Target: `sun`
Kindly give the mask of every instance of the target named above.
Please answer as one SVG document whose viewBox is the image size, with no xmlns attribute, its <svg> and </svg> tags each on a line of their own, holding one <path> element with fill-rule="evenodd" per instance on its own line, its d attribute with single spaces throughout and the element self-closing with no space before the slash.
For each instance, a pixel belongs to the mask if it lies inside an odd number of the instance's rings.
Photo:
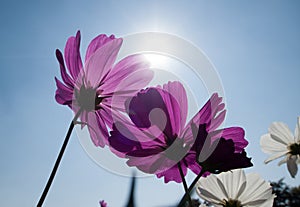
<svg viewBox="0 0 300 207">
<path fill-rule="evenodd" d="M 150 62 L 151 66 L 151 68 L 167 68 L 169 61 L 169 57 L 165 56 L 165 55 L 153 53 L 148 53 L 150 54 L 144 54 L 145 58 Z"/>
</svg>

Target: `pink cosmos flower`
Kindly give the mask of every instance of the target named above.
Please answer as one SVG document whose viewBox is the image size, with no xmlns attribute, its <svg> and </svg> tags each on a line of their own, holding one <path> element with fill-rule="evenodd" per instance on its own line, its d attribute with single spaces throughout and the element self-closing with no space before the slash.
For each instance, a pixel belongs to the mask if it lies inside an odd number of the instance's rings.
<svg viewBox="0 0 300 207">
<path fill-rule="evenodd" d="M 217 94 L 213 94 L 209 101 L 205 105 L 193 118 L 193 119 L 186 124 L 188 105 L 186 93 L 184 88 L 180 82 L 176 81 L 174 82 L 169 82 L 161 87 L 153 87 L 143 90 L 130 100 L 126 102 L 127 113 L 134 125 L 118 122 L 115 123 L 109 139 L 110 145 L 118 156 L 128 158 L 127 164 L 130 166 L 135 166 L 143 172 L 154 174 L 158 177 L 164 177 L 165 182 L 173 181 L 178 182 L 182 182 L 178 166 L 179 164 L 185 177 L 188 167 L 194 172 L 198 172 L 201 168 L 196 161 L 196 152 L 189 153 L 195 141 L 191 127 L 191 123 L 206 123 L 208 129 L 214 130 L 221 124 L 224 119 L 225 113 L 224 106 Z"/>
<path fill-rule="evenodd" d="M 117 111 L 124 111 L 124 102 L 127 98 L 132 96 L 138 91 L 149 83 L 153 76 L 153 72 L 149 70 L 149 66 L 142 55 L 132 55 L 126 57 L 115 64 L 116 58 L 122 44 L 122 38 L 116 38 L 112 35 L 108 37 L 103 34 L 98 36 L 92 40 L 87 49 L 84 64 L 82 63 L 81 56 L 79 51 L 80 47 L 80 32 L 78 31 L 76 35 L 69 38 L 66 44 L 64 52 L 64 58 L 61 52 L 57 49 L 56 54 L 60 67 L 62 82 L 56 78 L 55 79 L 57 85 L 56 96 L 55 94 L 56 101 L 60 104 L 69 106 L 75 113 L 80 113 L 80 119 L 82 123 L 86 123 L 93 143 L 97 146 L 103 147 L 107 144 L 108 132 L 107 127 L 112 128 L 113 120 L 113 114 Z"/>
</svg>

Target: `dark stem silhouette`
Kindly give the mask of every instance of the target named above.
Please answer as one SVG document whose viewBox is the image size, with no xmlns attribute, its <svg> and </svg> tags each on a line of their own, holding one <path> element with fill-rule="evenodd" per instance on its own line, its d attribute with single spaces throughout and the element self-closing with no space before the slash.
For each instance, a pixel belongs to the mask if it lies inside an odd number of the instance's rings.
<svg viewBox="0 0 300 207">
<path fill-rule="evenodd" d="M 37 207 L 41 207 L 47 195 L 53 181 L 58 168 L 62 158 L 67 145 L 69 141 L 70 137 L 75 125 L 75 123 L 79 116 L 81 112 L 81 110 L 79 110 L 70 124 L 68 131 L 62 146 L 60 151 L 53 168 L 46 185 L 41 196 L 37 205 Z"/>
<path fill-rule="evenodd" d="M 185 192 L 185 196 L 186 194 L 188 198 L 189 206 L 191 207 L 193 206 L 192 202 L 188 189 L 186 181 L 184 175 L 182 168 L 180 164 L 180 161 L 178 164 L 178 167 L 182 180 Z"/>
</svg>

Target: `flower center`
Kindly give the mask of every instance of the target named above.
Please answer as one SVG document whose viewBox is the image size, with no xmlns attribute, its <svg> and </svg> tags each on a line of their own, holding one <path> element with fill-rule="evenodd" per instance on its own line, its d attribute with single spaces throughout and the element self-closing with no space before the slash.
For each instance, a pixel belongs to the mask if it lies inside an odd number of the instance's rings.
<svg viewBox="0 0 300 207">
<path fill-rule="evenodd" d="M 80 106 L 81 109 L 88 111 L 97 110 L 102 108 L 99 105 L 102 101 L 104 98 L 99 96 L 94 88 L 86 88 L 85 85 L 82 85 L 79 91 L 75 91 L 75 96 L 79 106 Z"/>
<path fill-rule="evenodd" d="M 293 144 L 289 146 L 290 150 L 290 152 L 288 152 L 292 155 L 300 155 L 300 144 L 296 143 Z"/>
<path fill-rule="evenodd" d="M 234 200 L 230 199 L 227 201 L 224 199 L 222 204 L 220 204 L 224 207 L 242 207 L 241 202 L 237 200 Z"/>
</svg>

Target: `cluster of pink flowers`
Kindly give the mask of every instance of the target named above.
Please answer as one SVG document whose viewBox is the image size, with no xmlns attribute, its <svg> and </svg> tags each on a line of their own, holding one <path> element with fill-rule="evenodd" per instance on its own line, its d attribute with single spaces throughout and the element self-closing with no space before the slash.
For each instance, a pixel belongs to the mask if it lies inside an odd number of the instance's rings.
<svg viewBox="0 0 300 207">
<path fill-rule="evenodd" d="M 92 140 L 95 145 L 101 147 L 108 145 L 116 155 L 128 159 L 127 164 L 133 166 L 146 173 L 154 174 L 158 177 L 164 177 L 165 182 L 173 181 L 182 183 L 182 177 L 178 168 L 182 170 L 185 177 L 188 168 L 197 175 L 204 169 L 206 175 L 211 172 L 218 173 L 237 168 L 253 166 L 244 149 L 248 143 L 244 137 L 244 130 L 239 127 L 233 127 L 221 129 L 217 129 L 223 121 L 226 113 L 222 99 L 215 93 L 190 121 L 186 122 L 188 109 L 188 104 L 186 92 L 182 84 L 177 81 L 167 83 L 162 86 L 143 88 L 152 80 L 153 72 L 149 69 L 149 65 L 142 55 L 135 55 L 129 56 L 116 63 L 116 58 L 122 44 L 122 39 L 112 36 L 100 35 L 90 42 L 86 54 L 84 66 L 79 52 L 80 44 L 80 32 L 77 32 L 76 37 L 70 37 L 67 42 L 63 56 L 58 49 L 56 53 L 60 66 L 63 83 L 56 78 L 57 87 L 56 96 L 57 103 L 69 106 L 75 113 L 79 113 L 81 123 L 87 125 Z M 126 112 L 128 116 L 126 116 L 118 112 Z M 64 62 L 64 57 L 67 67 L 67 71 Z M 122 88 L 118 87 L 123 82 Z M 110 134 L 107 129 L 111 129 Z"/>
<path fill-rule="evenodd" d="M 191 119 L 187 121 L 188 107 L 188 100 L 184 86 L 178 81 L 170 81 L 162 85 L 154 86 L 148 86 L 155 73 L 149 69 L 149 64 L 141 54 L 128 56 L 118 62 L 116 60 L 119 51 L 122 46 L 122 39 L 114 36 L 99 35 L 91 41 L 87 49 L 84 64 L 81 59 L 80 48 L 80 31 L 74 37 L 70 37 L 65 45 L 64 55 L 57 49 L 56 54 L 60 67 L 62 81 L 55 78 L 57 86 L 55 99 L 58 103 L 70 107 L 76 115 L 74 122 L 88 127 L 91 138 L 95 146 L 102 147 L 108 146 L 114 154 L 127 160 L 127 166 L 135 167 L 145 173 L 154 174 L 159 178 L 163 177 L 165 183 L 172 181 L 184 184 L 186 193 L 183 199 L 189 196 L 190 192 L 201 176 L 210 178 L 198 183 L 197 191 L 200 197 L 209 200 L 217 206 L 250 206 L 254 203 L 264 204 L 264 206 L 270 206 L 274 198 L 270 190 L 270 185 L 255 175 L 247 176 L 239 169 L 234 174 L 226 175 L 222 173 L 236 169 L 252 167 L 251 158 L 247 157 L 245 149 L 249 142 L 245 139 L 244 129 L 240 127 L 219 128 L 223 122 L 226 114 L 225 105 L 217 93 L 213 94 L 203 106 Z M 262 145 L 264 150 L 271 153 L 275 150 L 278 153 L 267 161 L 289 154 L 281 163 L 287 162 L 291 175 L 295 176 L 297 170 L 296 159 L 299 159 L 299 122 L 295 141 L 291 140 L 290 135 L 286 135 L 286 140 L 278 139 L 282 134 L 275 129 L 285 126 L 278 124 L 271 127 L 270 133 L 262 138 Z M 236 184 L 240 194 L 227 194 L 224 190 L 232 188 L 224 184 L 222 188 L 223 197 L 219 199 L 213 195 L 214 187 L 206 189 L 204 184 L 215 183 L 221 186 L 221 179 L 225 183 L 227 178 Z M 256 194 L 251 200 L 245 190 L 247 181 L 250 186 L 248 179 L 256 179 L 259 184 L 257 188 L 265 192 L 264 196 Z M 188 189 L 185 179 L 188 170 L 198 175 Z M 272 139 L 272 147 L 267 146 L 268 139 Z M 238 176 L 239 182 L 234 181 L 233 175 Z M 105 202 L 101 201 L 100 206 L 107 206 Z M 207 176 L 211 174 L 220 174 L 220 176 Z M 289 150 L 284 149 L 285 145 L 289 145 Z M 239 195 L 242 200 L 238 200 Z"/>
</svg>

